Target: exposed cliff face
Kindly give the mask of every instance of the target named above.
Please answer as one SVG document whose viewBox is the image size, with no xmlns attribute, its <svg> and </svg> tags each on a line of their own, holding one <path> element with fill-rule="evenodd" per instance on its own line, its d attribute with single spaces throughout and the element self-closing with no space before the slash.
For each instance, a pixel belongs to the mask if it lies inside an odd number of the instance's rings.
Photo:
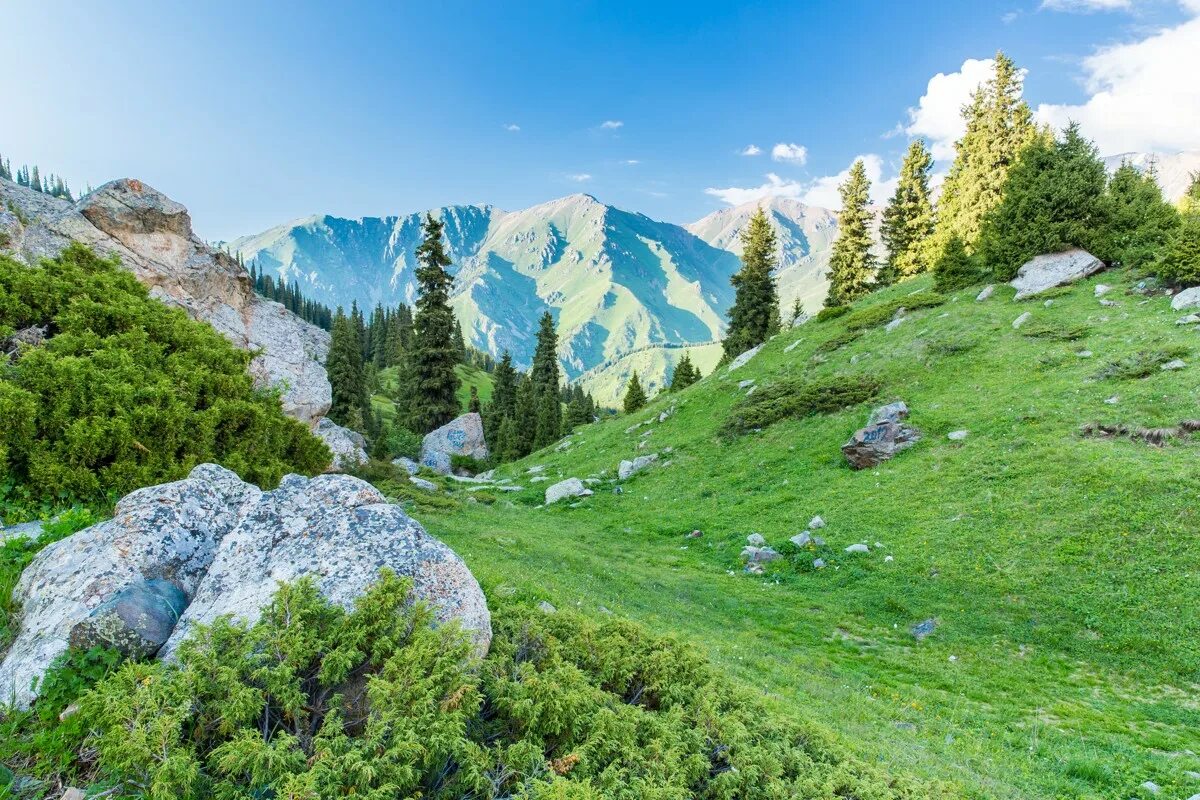
<svg viewBox="0 0 1200 800">
<path fill-rule="evenodd" d="M 249 369 L 259 385 L 281 388 L 284 413 L 313 426 L 330 409 L 331 390 L 323 365 L 330 339 L 326 332 L 299 319 L 281 305 L 256 295 L 244 270 L 227 254 L 210 248 L 193 233 L 187 209 L 140 181 L 124 178 L 106 184 L 73 204 L 0 180 L 0 232 L 0 248 L 31 265 L 61 252 L 71 241 L 78 241 L 105 255 L 116 255 L 159 300 L 182 308 L 192 317 L 210 324 L 239 347 L 257 353 Z"/>
</svg>

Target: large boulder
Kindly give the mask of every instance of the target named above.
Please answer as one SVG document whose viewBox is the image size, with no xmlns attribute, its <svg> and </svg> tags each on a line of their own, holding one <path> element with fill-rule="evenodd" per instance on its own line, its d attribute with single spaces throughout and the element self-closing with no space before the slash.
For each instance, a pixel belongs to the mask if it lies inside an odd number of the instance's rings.
<svg viewBox="0 0 1200 800">
<path fill-rule="evenodd" d="M 1200 307 L 1200 287 L 1191 287 L 1180 291 L 1172 297 L 1171 305 L 1173 310 L 1182 310 Z"/>
<path fill-rule="evenodd" d="M 385 566 L 413 581 L 414 595 L 430 604 L 439 623 L 458 620 L 483 654 L 490 643 L 490 617 L 479 585 L 459 557 L 365 482 L 345 475 L 286 476 L 278 489 L 266 493 L 219 466 L 201 464 L 184 480 L 138 490 L 119 501 L 113 518 L 46 547 L 23 573 L 12 596 L 21 606 L 18 635 L 0 666 L 0 695 L 25 708 L 37 696 L 32 684 L 71 643 L 110 642 L 133 654 L 170 655 L 195 624 L 226 614 L 253 622 L 281 582 L 311 575 L 326 598 L 348 608 Z M 179 615 L 179 595 L 189 604 Z"/>
<path fill-rule="evenodd" d="M 618 475 L 619 479 L 624 480 L 645 469 L 658 460 L 659 456 L 655 453 L 637 457 L 631 461 L 629 460 L 622 460 L 618 466 Z"/>
<path fill-rule="evenodd" d="M 214 465 L 200 465 L 185 480 L 137 490 L 119 501 L 112 518 L 45 547 L 24 571 L 13 591 L 13 600 L 20 605 L 19 632 L 0 668 L 0 698 L 13 697 L 20 706 L 27 706 L 36 695 L 30 684 L 42 675 L 53 660 L 67 650 L 72 629 L 123 590 L 141 581 L 159 579 L 173 582 L 187 597 L 195 593 L 216 553 L 218 545 L 262 495 L 259 489 L 241 481 L 234 473 Z"/>
<path fill-rule="evenodd" d="M 485 440 L 483 422 L 480 414 L 473 412 L 462 415 L 429 433 L 422 439 L 421 458 L 423 464 L 430 453 L 444 453 L 448 456 L 466 456 L 481 461 L 488 461 L 489 453 Z"/>
<path fill-rule="evenodd" d="M 870 416 L 866 427 L 859 429 L 841 449 L 846 458 L 854 469 L 871 468 L 891 458 L 897 453 L 915 444 L 920 438 L 920 432 L 902 422 L 908 415 L 908 408 L 901 400 L 875 409 Z"/>
<path fill-rule="evenodd" d="M 1073 282 L 1104 269 L 1104 263 L 1086 251 L 1076 248 L 1063 252 L 1036 256 L 1020 267 L 1016 277 L 1009 284 L 1017 290 L 1014 300 L 1020 300 L 1058 286 Z"/>
<path fill-rule="evenodd" d="M 345 471 L 365 463 L 369 460 L 366 450 L 366 440 L 361 434 L 338 425 L 327 418 L 321 418 L 314 429 L 314 434 L 328 446 L 333 456 L 330 471 Z"/>
<path fill-rule="evenodd" d="M 284 413 L 311 425 L 328 412 L 332 393 L 323 365 L 329 346 L 329 333 L 301 320 L 281 305 L 255 294 L 248 273 L 233 257 L 204 243 L 192 230 L 190 217 L 185 207 L 138 180 L 124 179 L 108 183 L 73 203 L 22 187 L 0 180 L 0 208 L 10 203 L 29 223 L 6 224 L 7 244 L 0 240 L 0 250 L 33 265 L 43 258 L 56 256 L 73 241 L 80 241 L 102 255 L 119 257 L 123 267 L 134 273 L 156 298 L 185 310 L 193 318 L 208 323 L 240 348 L 255 353 L 249 371 L 260 386 L 280 389 Z"/>
<path fill-rule="evenodd" d="M 551 485 L 545 491 L 545 504 L 549 505 L 566 498 L 591 496 L 593 491 L 587 488 L 579 478 L 570 478 Z"/>
</svg>

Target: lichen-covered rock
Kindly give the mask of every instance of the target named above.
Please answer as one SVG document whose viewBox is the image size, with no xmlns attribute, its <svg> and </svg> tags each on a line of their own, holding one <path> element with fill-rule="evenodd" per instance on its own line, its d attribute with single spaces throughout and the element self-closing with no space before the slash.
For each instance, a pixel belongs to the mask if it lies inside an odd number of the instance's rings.
<svg viewBox="0 0 1200 800">
<path fill-rule="evenodd" d="M 629 460 L 622 460 L 618 466 L 618 475 L 619 479 L 624 480 L 645 469 L 658 460 L 659 456 L 655 453 L 637 457 L 631 461 Z"/>
<path fill-rule="evenodd" d="M 1104 263 L 1085 250 L 1075 248 L 1064 252 L 1040 255 L 1031 259 L 1019 268 L 1017 275 L 1009 284 L 1017 290 L 1014 300 L 1020 300 L 1058 286 L 1076 281 L 1104 269 Z"/>
<path fill-rule="evenodd" d="M 69 636 L 70 646 L 85 650 L 98 646 L 116 649 L 126 656 L 141 659 L 153 656 L 167 640 L 188 603 L 186 594 L 171 582 L 159 578 L 134 582 L 95 609 L 90 616 L 73 627 Z"/>
<path fill-rule="evenodd" d="M 315 428 L 313 433 L 328 446 L 333 456 L 330 471 L 344 471 L 365 463 L 369 460 L 365 447 L 367 442 L 361 434 L 336 424 L 327 418 L 321 418 Z"/>
<path fill-rule="evenodd" d="M 322 475 L 311 479 L 289 474 L 277 489 L 265 493 L 241 518 L 235 528 L 225 536 L 213 562 L 159 657 L 169 657 L 197 623 L 210 623 L 223 614 L 253 623 L 281 583 L 309 576 L 326 599 L 349 609 L 386 567 L 412 580 L 415 597 L 428 603 L 440 624 L 456 620 L 475 642 L 478 653 L 486 653 L 491 639 L 490 617 L 482 590 L 463 561 L 446 545 L 431 536 L 399 506 L 392 505 L 370 484 L 346 475 Z"/>
<path fill-rule="evenodd" d="M 482 461 L 488 461 L 489 453 L 485 440 L 481 415 L 473 412 L 461 416 L 427 434 L 422 441 L 421 459 L 424 464 L 427 459 L 436 458 L 431 454 L 440 453 L 446 454 L 446 475 L 449 471 L 449 456 L 457 455 L 470 457 Z"/>
<path fill-rule="evenodd" d="M 393 460 L 392 464 L 405 470 L 409 476 L 416 475 L 419 470 L 419 465 L 414 461 L 407 457 L 402 456 Z"/>
<path fill-rule="evenodd" d="M 188 602 L 158 656 L 169 656 L 197 622 L 210 622 L 224 613 L 252 623 L 282 582 L 310 575 L 328 600 L 348 608 L 386 568 L 412 580 L 416 597 L 429 603 L 438 622 L 459 621 L 483 654 L 491 640 L 490 618 L 482 590 L 460 558 L 366 482 L 345 475 L 286 476 L 279 488 L 265 493 L 218 466 L 201 464 L 186 479 L 136 491 L 119 501 L 113 518 L 45 547 L 21 576 L 13 595 L 22 608 L 18 635 L 0 667 L 0 695 L 25 707 L 36 697 L 31 683 L 68 647 L 73 631 L 79 642 L 111 637 L 122 629 L 116 618 L 144 637 L 144 651 L 162 636 L 160 615 L 144 619 L 135 600 L 140 586 L 168 580 Z M 122 637 L 123 646 L 137 647 L 137 642 Z"/>
<path fill-rule="evenodd" d="M 435 450 L 431 450 L 422 452 L 420 465 L 429 469 L 441 475 L 450 475 L 452 470 L 452 462 L 449 454 L 443 451 Z"/>
<path fill-rule="evenodd" d="M 323 365 L 329 346 L 329 333 L 301 320 L 281 305 L 255 294 L 247 272 L 230 254 L 211 248 L 193 233 L 187 209 L 139 180 L 123 179 L 107 183 L 74 203 L 27 189 L 9 181 L 0 181 L 0 199 L 20 210 L 29 224 L 6 224 L 7 244 L 0 240 L 0 249 L 29 264 L 57 255 L 75 240 L 105 256 L 119 256 L 122 266 L 134 273 L 156 298 L 185 310 L 193 318 L 208 323 L 242 349 L 256 353 L 249 370 L 259 385 L 279 388 L 285 414 L 312 425 L 328 411 L 332 393 Z"/>
<path fill-rule="evenodd" d="M 570 478 L 554 484 L 547 488 L 545 492 L 545 503 L 549 505 L 568 497 L 583 497 L 592 495 L 593 491 L 587 488 L 579 478 Z"/>
<path fill-rule="evenodd" d="M 187 596 L 194 593 L 212 561 L 219 543 L 262 494 L 259 489 L 240 480 L 234 473 L 214 465 L 200 465 L 185 480 L 137 490 L 118 502 L 113 518 L 45 547 L 24 571 L 13 592 L 13 599 L 20 605 L 19 632 L 0 668 L 0 697 L 13 697 L 20 706 L 27 706 L 35 696 L 30 684 L 68 647 L 71 630 L 119 592 L 141 580 L 160 579 L 173 581 Z"/>
</svg>

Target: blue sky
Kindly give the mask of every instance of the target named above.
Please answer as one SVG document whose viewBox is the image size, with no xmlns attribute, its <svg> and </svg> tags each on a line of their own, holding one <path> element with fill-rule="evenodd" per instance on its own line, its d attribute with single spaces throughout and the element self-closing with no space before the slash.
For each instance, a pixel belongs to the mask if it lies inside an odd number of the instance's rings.
<svg viewBox="0 0 1200 800">
<path fill-rule="evenodd" d="M 1200 0 L 974 0 L 970 2 L 707 2 L 357 3 L 209 2 L 193 4 L 115 0 L 105 3 L 10 0 L 3 8 L 6 46 L 0 51 L 0 154 L 63 174 L 73 185 L 137 176 L 189 206 L 199 233 L 209 239 L 233 237 L 316 212 L 352 216 L 403 213 L 451 203 L 488 203 L 516 209 L 578 191 L 665 221 L 688 222 L 731 202 L 768 191 L 819 201 L 856 156 L 871 154 L 882 191 L 911 135 L 945 136 L 960 95 L 1000 47 L 1027 69 L 1027 96 L 1047 120 L 1081 119 L 1103 149 L 1199 149 Z M 760 154 L 739 155 L 753 144 Z"/>
</svg>

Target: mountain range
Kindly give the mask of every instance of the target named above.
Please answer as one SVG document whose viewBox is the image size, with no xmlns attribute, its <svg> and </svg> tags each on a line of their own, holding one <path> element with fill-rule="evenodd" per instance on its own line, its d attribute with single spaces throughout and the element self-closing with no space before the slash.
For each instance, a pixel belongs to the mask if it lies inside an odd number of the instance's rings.
<svg viewBox="0 0 1200 800">
<path fill-rule="evenodd" d="M 721 356 L 720 342 L 734 294 L 729 279 L 740 267 L 740 233 L 759 205 L 767 212 L 779 239 L 779 266 L 776 273 L 784 319 L 797 301 L 810 313 L 821 308 L 827 289 L 826 271 L 837 232 L 836 212 L 784 197 L 769 197 L 716 211 L 690 224 L 679 226 L 606 205 L 588 194 L 576 194 L 518 211 L 505 211 L 489 205 L 450 206 L 401 216 L 346 218 L 317 214 L 228 242 L 226 248 L 287 281 L 297 281 L 307 296 L 331 306 L 357 304 L 363 309 L 415 300 L 415 252 L 426 212 L 442 220 L 456 281 L 452 303 L 469 343 L 496 355 L 509 349 L 518 365 L 527 367 L 532 357 L 538 318 L 549 309 L 558 324 L 560 361 L 568 379 L 578 381 L 604 403 L 615 403 L 632 371 L 652 390 L 662 385 L 686 350 L 703 371 L 711 371 Z M 1104 159 L 1110 171 L 1127 160 L 1143 170 L 1153 163 L 1166 195 L 1181 197 L 1192 171 L 1200 169 L 1200 152 L 1165 155 L 1127 153 Z"/>
</svg>

